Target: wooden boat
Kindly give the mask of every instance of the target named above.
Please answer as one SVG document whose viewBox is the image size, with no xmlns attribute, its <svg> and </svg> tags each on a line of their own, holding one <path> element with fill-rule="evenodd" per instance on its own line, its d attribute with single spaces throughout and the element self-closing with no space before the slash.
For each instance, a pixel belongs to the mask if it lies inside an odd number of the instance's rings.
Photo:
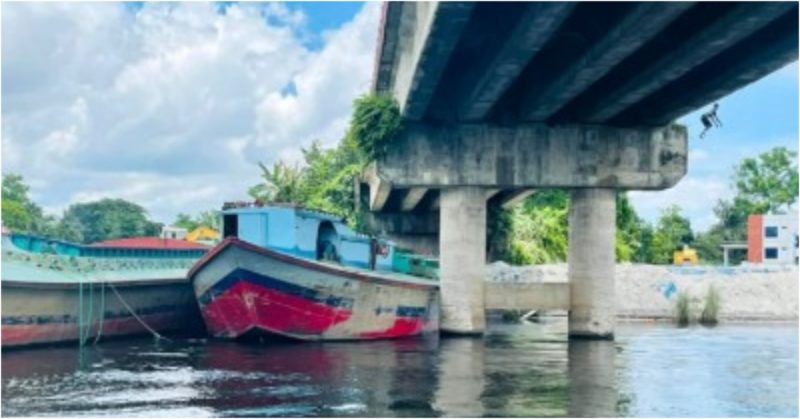
<svg viewBox="0 0 800 419">
<path fill-rule="evenodd" d="M 223 210 L 224 240 L 198 261 L 189 274 L 207 331 L 214 337 L 234 338 L 249 334 L 275 335 L 300 340 L 354 340 L 405 337 L 438 330 L 438 284 L 434 280 L 393 272 L 393 261 L 403 260 L 407 264 L 408 255 L 401 254 L 391 243 L 356 234 L 334 216 L 294 207 L 271 206 L 235 208 Z"/>
<path fill-rule="evenodd" d="M 94 342 L 102 338 L 176 330 L 197 322 L 197 309 L 191 287 L 186 279 L 187 270 L 197 259 L 198 252 L 178 252 L 155 249 L 93 248 L 88 251 L 96 256 L 80 256 L 81 251 L 89 247 L 62 242 L 58 242 L 58 252 L 51 241 L 30 236 L 3 234 L 2 255 L 2 348 L 71 341 Z M 48 249 L 54 253 L 43 253 L 18 247 L 15 243 L 22 243 L 32 250 Z"/>
</svg>

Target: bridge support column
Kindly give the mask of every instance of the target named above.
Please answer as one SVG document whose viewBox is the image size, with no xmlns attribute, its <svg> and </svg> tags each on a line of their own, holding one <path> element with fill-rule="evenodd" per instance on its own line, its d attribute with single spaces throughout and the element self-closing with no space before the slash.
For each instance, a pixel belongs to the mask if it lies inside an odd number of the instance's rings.
<svg viewBox="0 0 800 419">
<path fill-rule="evenodd" d="M 616 311 L 614 281 L 615 259 L 616 205 L 615 189 L 586 188 L 572 190 L 569 217 L 568 274 L 571 297 L 571 306 L 569 316 L 569 336 L 579 338 L 613 339 Z"/>
<path fill-rule="evenodd" d="M 443 332 L 463 334 L 482 334 L 485 328 L 485 307 L 484 294 L 486 239 L 486 192 L 484 188 L 474 187 L 453 187 L 443 189 L 441 193 L 440 214 L 440 238 L 439 242 L 440 266 L 441 328 Z"/>
</svg>

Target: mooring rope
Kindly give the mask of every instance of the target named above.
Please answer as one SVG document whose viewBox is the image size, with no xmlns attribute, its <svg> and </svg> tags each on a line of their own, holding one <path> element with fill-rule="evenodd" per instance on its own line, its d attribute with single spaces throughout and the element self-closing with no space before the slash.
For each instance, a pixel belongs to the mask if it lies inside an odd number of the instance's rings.
<svg viewBox="0 0 800 419">
<path fill-rule="evenodd" d="M 137 321 L 158 339 L 162 339 L 167 341 L 171 341 L 171 340 L 161 335 L 144 322 L 127 303 L 122 297 L 115 287 L 110 283 L 107 284 L 117 296 L 119 300 Z"/>
<path fill-rule="evenodd" d="M 96 345 L 99 341 L 102 335 L 104 325 L 105 309 L 105 293 L 106 293 L 105 289 L 106 283 L 102 281 L 101 286 L 101 304 L 99 324 L 98 330 L 93 344 Z"/>
</svg>

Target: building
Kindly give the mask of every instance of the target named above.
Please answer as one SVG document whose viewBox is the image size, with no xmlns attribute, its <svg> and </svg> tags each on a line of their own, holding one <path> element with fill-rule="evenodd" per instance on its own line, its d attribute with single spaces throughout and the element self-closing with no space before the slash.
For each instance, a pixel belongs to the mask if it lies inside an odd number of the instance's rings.
<svg viewBox="0 0 800 419">
<path fill-rule="evenodd" d="M 748 220 L 748 241 L 747 246 L 749 263 L 780 264 L 798 264 L 798 216 L 795 212 L 790 214 L 779 214 L 749 215 Z"/>
<path fill-rule="evenodd" d="M 185 239 L 188 233 L 188 229 L 178 227 L 170 226 L 164 226 L 161 231 L 160 238 L 165 239 L 174 239 L 181 240 Z"/>
</svg>

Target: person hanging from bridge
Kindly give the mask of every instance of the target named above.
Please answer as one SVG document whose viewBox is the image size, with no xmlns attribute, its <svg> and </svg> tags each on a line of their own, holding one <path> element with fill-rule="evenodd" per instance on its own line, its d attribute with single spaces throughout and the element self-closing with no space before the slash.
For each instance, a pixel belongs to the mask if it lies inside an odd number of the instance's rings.
<svg viewBox="0 0 800 419">
<path fill-rule="evenodd" d="M 721 128 L 722 126 L 721 120 L 718 118 L 717 113 L 719 106 L 717 103 L 714 103 L 712 110 L 708 112 L 701 115 L 701 121 L 704 125 L 704 129 L 700 135 L 700 138 L 703 138 L 706 133 L 710 128 L 715 127 Z"/>
</svg>

